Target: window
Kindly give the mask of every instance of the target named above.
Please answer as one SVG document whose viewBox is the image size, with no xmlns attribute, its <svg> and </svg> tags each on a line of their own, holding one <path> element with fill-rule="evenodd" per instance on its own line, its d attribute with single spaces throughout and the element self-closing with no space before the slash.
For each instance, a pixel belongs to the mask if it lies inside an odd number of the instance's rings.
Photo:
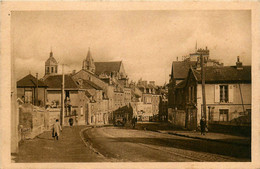
<svg viewBox="0 0 260 169">
<path fill-rule="evenodd" d="M 32 103 L 32 91 L 30 90 L 31 91 L 27 91 L 29 90 L 25 91 L 25 103 Z"/>
<path fill-rule="evenodd" d="M 51 73 L 55 72 L 54 71 L 53 67 L 51 67 Z"/>
<path fill-rule="evenodd" d="M 228 121 L 228 109 L 219 109 L 219 121 Z"/>
<path fill-rule="evenodd" d="M 49 73 L 50 69 L 49 71 L 49 67 L 47 67 L 47 73 Z"/>
<path fill-rule="evenodd" d="M 220 102 L 228 102 L 228 85 L 221 85 L 219 86 L 220 88 Z"/>
<path fill-rule="evenodd" d="M 55 73 L 57 73 L 57 65 L 55 68 Z"/>
</svg>

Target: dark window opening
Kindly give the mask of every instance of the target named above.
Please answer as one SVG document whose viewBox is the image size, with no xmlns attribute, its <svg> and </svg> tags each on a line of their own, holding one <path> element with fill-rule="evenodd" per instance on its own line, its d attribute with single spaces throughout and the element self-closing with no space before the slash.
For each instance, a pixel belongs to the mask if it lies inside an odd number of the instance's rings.
<svg viewBox="0 0 260 169">
<path fill-rule="evenodd" d="M 220 102 L 228 102 L 228 85 L 220 85 Z"/>
</svg>

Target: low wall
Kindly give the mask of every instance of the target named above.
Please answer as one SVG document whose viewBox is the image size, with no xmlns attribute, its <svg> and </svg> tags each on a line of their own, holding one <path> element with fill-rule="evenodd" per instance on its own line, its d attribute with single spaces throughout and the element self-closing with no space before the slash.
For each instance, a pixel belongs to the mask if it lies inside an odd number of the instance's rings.
<svg viewBox="0 0 260 169">
<path fill-rule="evenodd" d="M 250 126 L 248 125 L 241 126 L 233 125 L 222 124 L 214 123 L 209 123 L 208 126 L 209 132 L 214 132 L 230 134 L 235 135 L 250 137 L 251 135 L 251 124 Z"/>
<path fill-rule="evenodd" d="M 176 110 L 172 113 L 175 113 L 174 124 L 179 127 L 185 127 L 185 120 L 186 114 L 184 110 Z"/>
<path fill-rule="evenodd" d="M 171 108 L 169 108 L 168 111 L 168 122 L 172 124 L 177 127 L 185 127 L 185 122 L 186 112 L 183 110 L 175 110 Z"/>
<path fill-rule="evenodd" d="M 46 127 L 45 122 L 45 117 L 46 111 L 44 108 L 40 108 L 32 105 L 30 104 L 24 104 L 19 107 L 19 140 L 27 139 L 31 139 L 40 134 L 44 131 Z"/>
</svg>

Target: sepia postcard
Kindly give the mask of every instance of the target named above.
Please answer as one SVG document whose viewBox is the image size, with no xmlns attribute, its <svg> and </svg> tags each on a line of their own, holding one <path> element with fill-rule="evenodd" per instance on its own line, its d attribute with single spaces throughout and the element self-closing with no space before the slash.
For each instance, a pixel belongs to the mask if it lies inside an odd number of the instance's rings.
<svg viewBox="0 0 260 169">
<path fill-rule="evenodd" d="M 260 2 L 246 1 L 213 2 L 202 1 L 51 1 L 20 2 L 4 1 L 1 4 L 1 88 L 0 92 L 1 98 L 1 151 L 0 168 L 158 168 L 260 168 L 260 152 L 259 141 L 260 127 L 259 123 L 260 99 L 259 93 L 260 71 L 259 55 L 260 51 Z"/>
</svg>

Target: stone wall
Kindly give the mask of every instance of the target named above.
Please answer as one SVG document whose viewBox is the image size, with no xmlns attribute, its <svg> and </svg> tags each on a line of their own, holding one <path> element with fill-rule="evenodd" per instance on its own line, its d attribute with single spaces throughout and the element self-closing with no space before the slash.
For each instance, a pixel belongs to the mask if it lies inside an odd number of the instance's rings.
<svg viewBox="0 0 260 169">
<path fill-rule="evenodd" d="M 24 104 L 19 107 L 19 140 L 27 139 L 31 139 L 40 134 L 44 131 L 47 126 L 47 125 L 45 122 L 45 117 L 46 111 L 45 109 L 34 106 L 31 104 Z"/>
</svg>

